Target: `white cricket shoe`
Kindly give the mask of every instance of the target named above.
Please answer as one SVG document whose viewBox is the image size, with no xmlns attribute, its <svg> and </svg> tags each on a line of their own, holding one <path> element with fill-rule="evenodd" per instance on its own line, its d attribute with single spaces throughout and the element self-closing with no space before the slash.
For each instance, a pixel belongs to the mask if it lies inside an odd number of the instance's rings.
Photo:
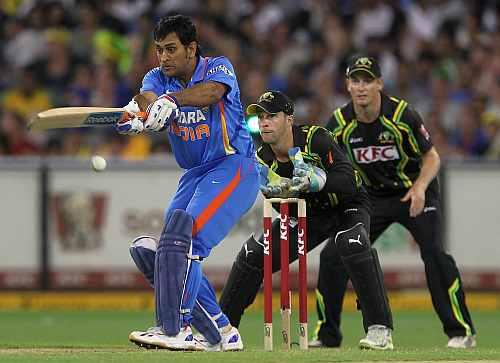
<svg viewBox="0 0 500 363">
<path fill-rule="evenodd" d="M 221 332 L 222 339 L 221 344 L 223 352 L 224 351 L 241 351 L 245 348 L 244 347 L 241 335 L 236 327 L 231 327 L 231 329 L 227 332 Z"/>
<path fill-rule="evenodd" d="M 315 349 L 318 348 L 327 348 L 331 349 L 340 348 L 340 344 L 342 344 L 339 342 L 335 345 L 331 345 L 329 346 L 324 344 L 321 340 L 317 338 L 312 338 L 308 343 L 308 347 L 311 348 Z"/>
<path fill-rule="evenodd" d="M 204 336 L 200 334 L 195 334 L 194 337 L 195 344 L 196 344 L 198 349 L 196 350 L 200 350 L 210 352 L 221 352 L 222 350 L 221 344 L 220 342 L 216 344 L 212 344 L 207 341 Z"/>
<path fill-rule="evenodd" d="M 162 331 L 160 327 L 154 326 L 155 327 L 151 327 L 145 331 L 132 331 L 129 335 L 129 341 L 130 341 L 136 344 L 141 347 L 143 347 L 149 349 L 156 349 L 159 348 L 155 345 L 151 345 L 144 343 L 145 339 L 146 336 L 153 337 L 158 333 L 162 333 Z"/>
<path fill-rule="evenodd" d="M 308 342 L 308 347 L 311 348 L 321 348 L 325 347 L 322 341 L 318 339 L 313 339 Z"/>
<path fill-rule="evenodd" d="M 199 346 L 198 346 L 194 340 L 190 326 L 186 326 L 180 330 L 180 332 L 175 336 L 169 336 L 165 335 L 162 329 L 158 327 L 151 328 L 146 331 L 134 331 L 129 334 L 129 340 L 138 345 L 150 349 L 186 350 L 190 351 L 195 350 L 204 350 Z"/>
<path fill-rule="evenodd" d="M 471 335 L 473 336 L 456 336 L 449 339 L 447 346 L 448 348 L 461 349 L 466 349 L 475 348 L 476 346 L 476 340 L 475 335 Z"/>
<path fill-rule="evenodd" d="M 222 338 L 220 343 L 213 345 L 211 344 L 200 334 L 195 335 L 195 340 L 200 346 L 204 347 L 204 351 L 242 351 L 244 347 L 241 336 L 237 328 L 233 327 L 228 331 L 226 332 L 221 331 L 220 333 Z M 224 330 L 224 328 L 221 329 Z"/>
<path fill-rule="evenodd" d="M 361 339 L 358 346 L 362 349 L 381 350 L 393 350 L 392 333 L 391 329 L 385 326 L 381 325 L 372 325 L 368 327 L 368 332 L 365 338 Z"/>
</svg>

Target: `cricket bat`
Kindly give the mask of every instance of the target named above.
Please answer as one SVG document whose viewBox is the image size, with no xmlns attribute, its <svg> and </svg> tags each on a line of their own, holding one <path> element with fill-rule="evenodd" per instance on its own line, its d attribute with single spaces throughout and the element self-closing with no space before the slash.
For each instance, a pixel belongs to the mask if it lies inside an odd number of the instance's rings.
<svg viewBox="0 0 500 363">
<path fill-rule="evenodd" d="M 43 130 L 63 128 L 91 127 L 100 126 L 106 126 L 113 125 L 124 118 L 130 115 L 122 108 L 88 107 L 63 107 L 50 109 L 39 113 L 30 121 L 28 128 L 32 130 Z M 143 116 L 146 114 L 142 112 L 138 115 Z"/>
</svg>

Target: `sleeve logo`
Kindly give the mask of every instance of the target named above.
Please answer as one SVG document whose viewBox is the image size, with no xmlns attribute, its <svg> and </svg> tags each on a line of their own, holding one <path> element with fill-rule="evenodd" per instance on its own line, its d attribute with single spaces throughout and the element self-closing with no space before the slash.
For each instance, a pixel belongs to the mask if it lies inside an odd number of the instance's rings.
<svg viewBox="0 0 500 363">
<path fill-rule="evenodd" d="M 222 64 L 210 69 L 207 73 L 207 75 L 212 75 L 216 73 L 222 72 L 231 77 L 234 77 L 234 74 L 224 65 Z"/>
<path fill-rule="evenodd" d="M 424 125 L 425 124 L 421 124 L 419 130 L 420 132 L 427 141 L 429 141 L 430 137 L 430 135 L 428 131 L 426 129 Z"/>
</svg>

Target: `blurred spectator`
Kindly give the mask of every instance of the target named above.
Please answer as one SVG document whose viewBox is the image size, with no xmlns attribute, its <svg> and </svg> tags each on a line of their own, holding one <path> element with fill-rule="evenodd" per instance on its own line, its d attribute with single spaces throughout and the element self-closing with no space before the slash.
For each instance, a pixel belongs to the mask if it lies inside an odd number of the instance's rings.
<svg viewBox="0 0 500 363">
<path fill-rule="evenodd" d="M 257 70 L 250 70 L 246 75 L 242 83 L 242 102 L 245 104 L 250 104 L 254 100 L 258 99 L 259 96 L 268 88 L 266 82 L 266 75 L 261 72 Z"/>
<path fill-rule="evenodd" d="M 68 43 L 70 39 L 70 35 L 68 32 L 59 30 L 49 30 L 46 34 L 48 52 L 45 61 L 43 76 L 43 83 L 50 93 L 53 105 L 58 106 L 65 106 L 64 93 L 66 88 L 70 81 L 72 70 L 72 58 L 68 47 Z"/>
<path fill-rule="evenodd" d="M 11 111 L 17 113 L 27 121 L 33 114 L 52 107 L 49 94 L 47 90 L 39 85 L 39 82 L 36 76 L 36 67 L 29 67 L 23 69 L 18 73 L 20 78 L 17 86 L 7 90 L 4 94 L 2 104 L 5 110 Z"/>
<path fill-rule="evenodd" d="M 66 104 L 69 106 L 83 106 L 91 104 L 91 97 L 92 91 L 94 87 L 94 80 L 91 67 L 90 65 L 82 63 L 75 66 L 73 78 L 68 85 L 65 96 Z"/>
<path fill-rule="evenodd" d="M 75 18 L 77 22 L 76 27 L 72 33 L 71 45 L 73 54 L 80 60 L 89 62 L 92 58 L 94 53 L 93 40 L 99 26 L 100 18 L 99 12 L 96 10 L 96 6 L 92 6 L 92 2 L 83 2 L 79 7 L 79 14 Z"/>
<path fill-rule="evenodd" d="M 380 0 L 362 0 L 356 13 L 353 32 L 353 42 L 356 48 L 360 49 L 366 47 L 369 42 L 369 38 L 375 37 L 382 38 L 388 36 L 395 21 L 395 11 L 387 2 Z"/>
<path fill-rule="evenodd" d="M 486 127 L 489 138 L 491 141 L 490 146 L 487 153 L 487 158 L 494 160 L 500 160 L 500 116 L 493 114 L 485 114 L 482 120 Z"/>
<path fill-rule="evenodd" d="M 6 137 L 2 134 L 4 133 L 0 133 L 0 155 L 8 155 L 10 154 Z"/>
<path fill-rule="evenodd" d="M 24 19 L 8 18 L 6 22 L 1 24 L 4 28 L 5 38 L 5 43 L 3 47 L 4 58 L 10 66 L 14 69 L 25 67 L 38 61 L 42 60 L 46 53 L 46 46 L 43 31 L 42 8 L 39 6 L 33 8 L 29 14 Z"/>
<path fill-rule="evenodd" d="M 144 134 L 140 135 L 137 135 L 129 137 L 128 140 L 120 154 L 120 156 L 126 159 L 131 160 L 138 160 L 145 159 L 150 156 L 152 140 Z"/>
<path fill-rule="evenodd" d="M 62 154 L 67 156 L 80 157 L 87 157 L 91 155 L 90 147 L 84 139 L 84 132 L 86 131 L 80 130 L 72 129 L 63 131 L 61 136 L 62 142 L 61 149 L 62 147 Z"/>
<path fill-rule="evenodd" d="M 4 141 L 3 149 L 4 148 L 8 149 L 8 154 L 17 156 L 24 155 L 34 155 L 38 153 L 39 149 L 29 137 L 25 130 L 26 126 L 24 119 L 20 115 L 13 112 L 6 111 L 1 114 L 0 123 L 0 135 L 3 135 Z"/>
<path fill-rule="evenodd" d="M 481 125 L 480 120 L 480 115 L 475 114 L 471 106 L 468 104 L 462 107 L 459 118 L 458 126 L 452 134 L 452 144 L 463 151 L 467 156 L 478 157 L 486 153 L 490 141 L 486 132 Z"/>
<path fill-rule="evenodd" d="M 116 67 L 112 62 L 104 62 L 96 66 L 96 71 L 94 80 L 99 80 L 93 86 L 93 91 L 90 103 L 95 106 L 112 107 L 121 107 L 127 104 L 133 95 L 132 90 L 129 89 L 128 86 L 118 75 Z"/>
<path fill-rule="evenodd" d="M 308 0 L 59 0 L 0 1 L 0 37 L 3 47 L 0 51 L 0 107 L 7 111 L 6 131 L 0 132 L 0 153 L 12 154 L 10 136 L 14 134 L 25 152 L 48 154 L 86 155 L 101 149 L 113 156 L 139 159 L 170 150 L 164 139 L 148 133 L 138 138 L 117 137 L 112 131 L 58 131 L 42 134 L 31 134 L 18 125 L 20 116 L 24 125 L 33 113 L 55 106 L 97 106 L 122 107 L 140 87 L 143 73 L 157 64 L 155 49 L 151 45 L 153 25 L 158 18 L 168 13 L 183 12 L 193 16 L 198 27 L 202 49 L 207 56 L 225 54 L 231 59 L 241 80 L 241 97 L 244 104 L 256 99 L 267 88 L 282 90 L 294 99 L 297 122 L 325 122 L 333 109 L 346 101 L 344 68 L 346 59 L 356 52 L 368 53 L 377 58 L 381 65 L 387 93 L 400 95 L 415 105 L 432 131 L 434 141 L 444 160 L 448 158 L 486 157 L 500 159 L 498 122 L 500 111 L 500 8 L 498 1 L 433 0 L 369 0 L 347 1 Z"/>
</svg>

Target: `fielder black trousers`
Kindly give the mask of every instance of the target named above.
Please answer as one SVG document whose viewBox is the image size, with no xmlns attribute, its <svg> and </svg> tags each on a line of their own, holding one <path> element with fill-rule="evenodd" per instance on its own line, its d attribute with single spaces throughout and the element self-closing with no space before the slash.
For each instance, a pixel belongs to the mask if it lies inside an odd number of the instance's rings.
<svg viewBox="0 0 500 363">
<path fill-rule="evenodd" d="M 371 197 L 372 209 L 370 236 L 372 243 L 393 223 L 399 223 L 409 230 L 419 247 L 421 257 L 424 263 L 426 278 L 434 309 L 442 323 L 444 332 L 448 337 L 472 335 L 476 333 L 467 306 L 459 271 L 453 257 L 445 252 L 442 241 L 442 210 L 439 196 L 431 193 L 427 193 L 424 211 L 418 216 L 414 218 L 410 217 L 409 212 L 410 203 L 404 203 L 400 201 L 401 195 L 390 197 Z M 325 343 L 335 341 L 338 346 L 342 338 L 339 325 L 342 305 L 348 278 L 346 273 L 341 273 L 342 266 L 331 266 L 338 272 L 333 275 L 334 281 L 330 280 L 328 291 L 323 291 L 323 301 L 317 303 L 320 321 L 317 331 L 317 337 Z"/>
</svg>

